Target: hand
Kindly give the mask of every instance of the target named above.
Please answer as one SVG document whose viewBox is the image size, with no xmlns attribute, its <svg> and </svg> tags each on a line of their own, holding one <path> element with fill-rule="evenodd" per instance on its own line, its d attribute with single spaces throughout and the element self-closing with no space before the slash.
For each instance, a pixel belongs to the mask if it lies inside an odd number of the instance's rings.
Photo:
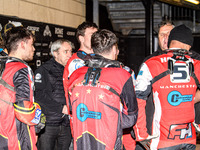
<svg viewBox="0 0 200 150">
<path fill-rule="evenodd" d="M 150 140 L 158 137 L 159 135 L 160 134 L 157 134 L 153 135 L 149 135 L 146 139 L 146 140 Z"/>
<path fill-rule="evenodd" d="M 151 139 L 157 138 L 159 135 L 160 134 L 157 134 L 153 135 L 148 135 L 148 136 L 145 140 L 141 141 L 140 140 L 140 144 L 147 150 L 150 150 L 150 147 Z"/>
<path fill-rule="evenodd" d="M 35 130 L 37 134 L 45 127 L 46 120 L 46 116 L 42 113 L 40 118 L 40 122 L 36 125 L 35 126 Z"/>
<path fill-rule="evenodd" d="M 194 122 L 193 121 L 193 125 L 195 128 L 196 132 L 200 133 L 200 129 L 199 125 Z"/>
<path fill-rule="evenodd" d="M 64 105 L 63 108 L 62 113 L 68 115 L 69 113 L 68 114 L 68 109 L 66 105 Z"/>
<path fill-rule="evenodd" d="M 142 147 L 146 150 L 150 150 L 150 148 L 151 140 L 143 140 L 145 141 L 141 141 L 139 142 Z"/>
</svg>

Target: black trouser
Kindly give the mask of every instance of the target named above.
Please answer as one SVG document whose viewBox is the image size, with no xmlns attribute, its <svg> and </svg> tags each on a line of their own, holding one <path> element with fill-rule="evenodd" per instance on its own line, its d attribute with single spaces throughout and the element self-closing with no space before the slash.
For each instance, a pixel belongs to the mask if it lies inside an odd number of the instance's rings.
<svg viewBox="0 0 200 150">
<path fill-rule="evenodd" d="M 158 149 L 161 150 L 195 150 L 196 149 L 196 145 L 190 144 L 186 144 L 184 143 L 182 144 L 170 147 Z M 137 143 L 136 148 L 135 150 L 147 150 L 139 143 Z"/>
<path fill-rule="evenodd" d="M 70 146 L 72 138 L 71 134 L 71 130 L 70 127 L 62 126 L 63 125 L 57 126 L 52 126 L 46 125 L 44 130 L 45 130 L 43 134 L 42 132 L 39 136 L 37 145 L 38 149 L 39 150 L 68 150 Z"/>
<path fill-rule="evenodd" d="M 190 144 L 186 144 L 184 143 L 182 144 L 170 147 L 158 149 L 161 150 L 195 150 L 196 149 L 196 145 Z"/>
</svg>

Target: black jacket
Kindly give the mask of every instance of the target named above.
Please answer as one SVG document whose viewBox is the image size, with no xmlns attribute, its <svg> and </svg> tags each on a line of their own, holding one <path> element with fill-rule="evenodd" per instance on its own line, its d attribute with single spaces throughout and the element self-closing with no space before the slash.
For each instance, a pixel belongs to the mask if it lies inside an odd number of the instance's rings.
<svg viewBox="0 0 200 150">
<path fill-rule="evenodd" d="M 43 111 L 47 118 L 46 125 L 63 125 L 67 126 L 69 125 L 69 121 L 68 116 L 63 114 L 62 111 L 64 105 L 66 105 L 66 100 L 63 85 L 63 76 L 64 66 L 63 66 L 57 62 L 56 62 L 54 58 L 53 58 L 46 62 L 40 67 L 35 71 L 35 101 L 39 103 L 41 106 Z"/>
</svg>

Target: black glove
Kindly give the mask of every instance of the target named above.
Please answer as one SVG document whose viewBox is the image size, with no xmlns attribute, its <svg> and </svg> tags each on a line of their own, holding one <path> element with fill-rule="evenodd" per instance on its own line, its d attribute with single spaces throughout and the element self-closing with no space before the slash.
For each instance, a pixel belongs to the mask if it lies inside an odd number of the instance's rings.
<svg viewBox="0 0 200 150">
<path fill-rule="evenodd" d="M 36 133 L 38 133 L 45 127 L 46 117 L 42 112 L 40 119 L 40 121 L 36 126 L 35 124 L 35 129 Z"/>
<path fill-rule="evenodd" d="M 151 140 L 146 140 L 138 142 L 146 149 L 144 150 L 150 150 L 150 146 Z"/>
</svg>

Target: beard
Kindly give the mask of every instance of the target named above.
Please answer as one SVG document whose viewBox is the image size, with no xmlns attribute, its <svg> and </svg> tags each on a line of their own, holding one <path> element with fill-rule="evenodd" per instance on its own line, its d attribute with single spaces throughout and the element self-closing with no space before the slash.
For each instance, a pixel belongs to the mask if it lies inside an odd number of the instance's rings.
<svg viewBox="0 0 200 150">
<path fill-rule="evenodd" d="M 32 61 L 33 59 L 34 53 L 29 55 L 26 56 L 26 58 L 25 56 L 23 60 L 26 61 Z"/>
</svg>

